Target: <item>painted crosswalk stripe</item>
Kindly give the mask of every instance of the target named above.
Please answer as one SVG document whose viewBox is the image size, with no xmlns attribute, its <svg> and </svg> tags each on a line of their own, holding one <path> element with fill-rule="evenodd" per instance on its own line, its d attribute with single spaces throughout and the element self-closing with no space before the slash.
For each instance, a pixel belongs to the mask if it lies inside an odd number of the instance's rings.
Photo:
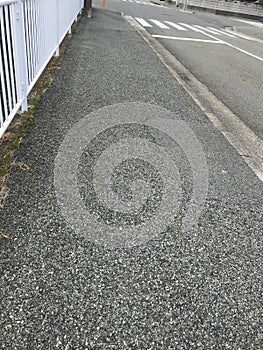
<svg viewBox="0 0 263 350">
<path fill-rule="evenodd" d="M 200 29 L 209 33 L 219 35 L 223 35 L 211 29 L 197 25 L 194 25 L 195 27 Z"/>
<path fill-rule="evenodd" d="M 163 29 L 170 29 L 168 26 L 157 20 L 150 19 L 151 22 L 155 24 L 159 27 Z"/>
<path fill-rule="evenodd" d="M 192 30 L 196 32 L 200 32 L 198 33 L 202 32 L 200 29 L 196 28 L 193 26 L 189 25 L 185 23 L 179 23 L 179 25 L 181 25 Z"/>
<path fill-rule="evenodd" d="M 209 27 L 207 28 L 217 32 L 221 34 L 223 34 L 230 37 L 235 37 L 235 36 L 224 31 L 220 30 L 217 29 L 212 27 Z"/>
<path fill-rule="evenodd" d="M 250 37 L 244 34 L 236 33 L 236 31 L 233 35 L 235 38 L 237 36 L 242 38 L 245 39 L 252 41 L 257 41 L 257 39 L 255 38 Z"/>
<path fill-rule="evenodd" d="M 141 4 L 141 2 L 136 0 L 135 1 L 136 3 Z"/>
<path fill-rule="evenodd" d="M 181 31 L 187 31 L 187 29 L 182 27 L 182 26 L 179 25 L 169 21 L 164 21 L 164 22 L 172 27 L 173 27 Z"/>
<path fill-rule="evenodd" d="M 152 25 L 147 22 L 143 19 L 141 18 L 135 17 L 135 18 L 137 21 L 138 22 L 144 27 L 152 27 Z"/>
<path fill-rule="evenodd" d="M 163 35 L 151 35 L 155 38 L 167 39 L 174 40 L 182 41 L 197 42 L 211 43 L 218 44 L 223 44 L 223 42 L 218 40 L 209 40 L 205 39 L 189 38 L 175 37 Z"/>
</svg>

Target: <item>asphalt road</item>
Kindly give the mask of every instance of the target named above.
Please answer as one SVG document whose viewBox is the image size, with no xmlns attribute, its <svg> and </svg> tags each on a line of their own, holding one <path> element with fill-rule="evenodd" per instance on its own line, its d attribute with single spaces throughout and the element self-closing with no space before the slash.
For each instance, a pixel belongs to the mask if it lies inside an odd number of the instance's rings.
<svg viewBox="0 0 263 350">
<path fill-rule="evenodd" d="M 211 123 L 206 116 L 129 23 L 117 13 L 95 9 L 92 19 L 82 18 L 66 51 L 63 63 L 51 86 L 40 101 L 38 114 L 34 118 L 34 124 L 16 156 L 16 162 L 24 162 L 31 169 L 25 172 L 14 166 L 8 182 L 9 192 L 4 207 L 0 209 L 0 228 L 11 239 L 1 239 L 0 349 L 16 350 L 34 349 L 93 350 L 124 349 L 156 350 L 201 349 L 262 350 L 262 183 L 228 141 Z M 153 5 L 144 5 L 152 11 L 156 11 Z M 194 38 L 205 37 L 195 33 Z"/>
<path fill-rule="evenodd" d="M 115 10 L 131 16 L 144 19 L 149 26 L 144 28 L 155 36 L 162 36 L 156 38 L 174 55 L 202 82 L 251 129 L 260 137 L 263 138 L 263 120 L 262 116 L 263 104 L 263 42 L 249 40 L 241 37 L 237 34 L 224 32 L 224 27 L 238 27 L 242 30 L 243 22 L 230 18 L 208 14 L 185 12 L 178 10 L 174 7 L 168 7 L 156 5 L 150 2 L 135 1 L 131 2 L 120 0 L 106 0 L 106 8 Z M 252 27 L 253 34 L 259 32 L 263 39 L 263 24 L 261 28 Z M 156 24 L 150 21 L 151 19 L 160 21 L 165 28 L 160 28 L 160 23 Z M 180 23 L 184 23 L 191 28 L 182 25 L 177 28 L 172 26 Z M 213 43 L 220 40 L 225 42 L 221 44 Z M 100 5 L 102 1 L 96 0 L 95 4 Z M 221 31 L 216 33 L 211 27 Z M 172 22 L 172 25 L 166 22 Z M 246 28 L 249 34 L 251 32 Z M 246 51 L 242 52 L 238 49 Z M 249 54 L 257 56 L 253 57 Z"/>
</svg>

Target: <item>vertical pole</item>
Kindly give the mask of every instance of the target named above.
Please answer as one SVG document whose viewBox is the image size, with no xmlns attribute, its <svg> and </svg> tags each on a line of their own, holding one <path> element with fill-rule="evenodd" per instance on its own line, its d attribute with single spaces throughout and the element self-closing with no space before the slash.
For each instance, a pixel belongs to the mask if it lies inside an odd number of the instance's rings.
<svg viewBox="0 0 263 350">
<path fill-rule="evenodd" d="M 84 0 L 84 9 L 86 12 L 89 19 L 91 17 L 92 7 L 92 0 Z"/>
<path fill-rule="evenodd" d="M 105 5 L 105 0 L 102 0 L 102 6 L 104 9 Z"/>
<path fill-rule="evenodd" d="M 20 101 L 22 100 L 21 108 L 23 112 L 28 109 L 27 102 L 28 77 L 27 55 L 26 52 L 25 30 L 25 25 L 23 13 L 23 7 L 22 0 L 18 0 L 13 6 L 13 13 L 12 19 L 14 40 L 15 64 L 15 70 L 17 79 L 17 87 L 18 97 Z"/>
<path fill-rule="evenodd" d="M 56 22 L 57 39 L 57 47 L 55 53 L 55 57 L 58 57 L 59 55 L 59 48 L 60 40 L 59 35 L 60 27 L 59 23 L 60 21 L 59 4 L 59 0 L 55 0 L 56 2 L 56 10 L 55 8 L 56 14 L 56 20 L 57 24 Z"/>
</svg>

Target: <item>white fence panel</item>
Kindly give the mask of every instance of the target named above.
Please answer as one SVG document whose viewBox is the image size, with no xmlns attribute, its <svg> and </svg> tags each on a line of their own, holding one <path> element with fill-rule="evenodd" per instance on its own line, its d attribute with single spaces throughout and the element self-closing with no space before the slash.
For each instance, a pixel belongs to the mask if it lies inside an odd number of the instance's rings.
<svg viewBox="0 0 263 350">
<path fill-rule="evenodd" d="M 53 55 L 59 53 L 59 46 L 66 35 L 69 32 L 74 21 L 83 8 L 84 0 L 0 0 L 0 90 L 1 94 L 0 99 L 0 138 L 21 106 L 25 110 L 27 106 L 27 96 Z"/>
<path fill-rule="evenodd" d="M 0 104 L 0 137 L 1 135 L 1 130 L 5 129 L 8 123 L 8 118 L 14 109 L 18 110 L 19 104 L 18 92 L 17 83 L 17 76 L 15 66 L 15 61 L 16 53 L 14 47 L 14 35 L 12 26 L 13 20 L 13 9 L 14 5 L 6 2 L 5 6 L 0 6 L 0 89 L 1 93 Z"/>
</svg>

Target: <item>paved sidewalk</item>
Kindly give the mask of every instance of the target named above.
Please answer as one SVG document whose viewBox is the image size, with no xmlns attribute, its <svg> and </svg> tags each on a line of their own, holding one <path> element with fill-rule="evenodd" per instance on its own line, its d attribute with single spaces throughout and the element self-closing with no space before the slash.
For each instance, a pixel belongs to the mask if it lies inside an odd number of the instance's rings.
<svg viewBox="0 0 263 350">
<path fill-rule="evenodd" d="M 1 240 L 0 348 L 11 350 L 37 349 L 50 350 L 133 349 L 137 350 L 202 349 L 260 350 L 262 346 L 260 327 L 262 304 L 262 261 L 260 243 L 262 236 L 262 185 L 220 133 L 214 128 L 188 95 L 177 83 L 148 46 L 119 14 L 95 9 L 92 19 L 82 18 L 66 51 L 62 66 L 50 88 L 40 102 L 40 110 L 34 119 L 34 126 L 23 142 L 16 159 L 29 165 L 30 171 L 13 170 L 9 182 L 10 192 L 4 207 L 0 211 L 0 230 L 11 236 L 11 240 Z M 191 158 L 198 150 L 205 155 L 209 177 L 205 176 L 206 165 L 202 157 L 194 164 L 196 168 L 201 167 L 202 177 L 198 179 L 200 188 L 208 183 L 208 190 L 200 218 L 192 230 L 183 231 L 183 219 L 194 190 L 194 176 L 191 172 Z M 173 172 L 182 178 L 176 205 L 166 208 L 162 201 L 171 194 L 165 192 L 164 184 L 175 186 Z M 101 189 L 108 182 L 109 170 L 112 169 L 111 188 L 128 204 L 114 211 L 118 203 L 114 196 L 108 198 Z M 168 153 L 176 162 L 177 171 L 161 156 L 151 153 L 152 149 L 169 149 Z M 77 193 L 65 191 L 71 186 L 78 186 L 79 200 L 73 208 L 69 206 Z M 140 202 L 140 195 L 149 198 L 141 210 L 132 208 Z M 73 223 L 85 206 L 87 210 L 82 222 Z M 156 234 L 155 228 L 164 221 L 170 225 Z M 184 135 L 189 132 L 185 125 L 192 129 L 191 142 L 187 144 Z M 149 124 L 154 115 L 160 117 L 155 127 Z M 139 199 L 129 206 L 132 190 Z M 176 208 L 175 219 L 166 222 L 166 214 L 173 214 Z M 178 140 L 168 135 L 175 126 Z M 122 233 L 117 242 L 114 235 L 115 229 Z M 112 161 L 116 166 L 111 169 L 107 161 Z M 168 173 L 165 180 L 161 176 L 166 169 Z M 133 228 L 136 236 L 129 236 Z M 155 225 L 146 224 L 155 219 Z M 77 177 L 70 179 L 75 170 Z M 119 152 L 121 145 L 126 150 Z M 159 214 L 164 206 L 164 215 Z M 147 160 L 141 160 L 142 153 Z M 160 164 L 159 170 L 153 167 Z"/>
</svg>

